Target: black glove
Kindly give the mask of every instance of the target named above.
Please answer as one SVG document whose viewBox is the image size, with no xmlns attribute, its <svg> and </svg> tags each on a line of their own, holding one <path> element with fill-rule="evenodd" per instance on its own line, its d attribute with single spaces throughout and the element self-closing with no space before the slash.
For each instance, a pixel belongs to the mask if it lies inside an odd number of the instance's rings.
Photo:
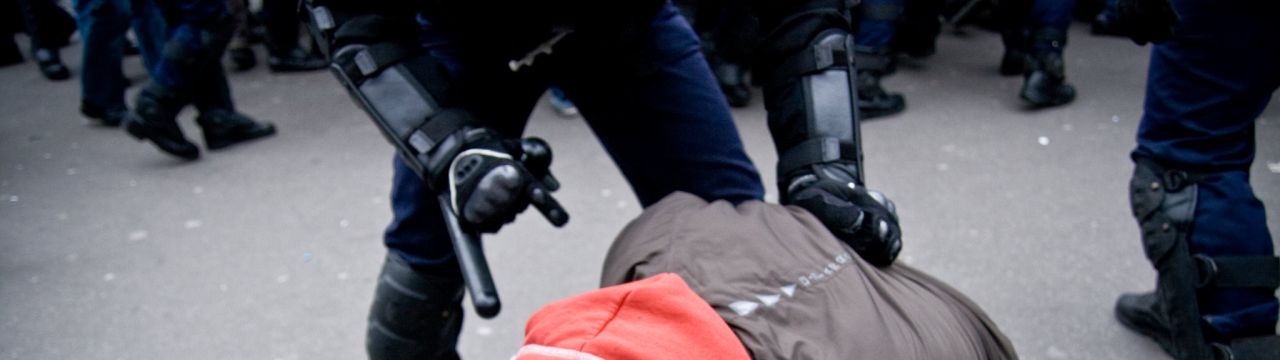
<svg viewBox="0 0 1280 360">
<path fill-rule="evenodd" d="M 783 203 L 804 208 L 821 220 L 833 234 L 853 248 L 863 259 L 876 266 L 882 267 L 890 265 L 901 251 L 901 234 L 894 204 L 880 192 L 870 190 L 859 184 L 854 175 L 855 171 L 851 164 L 833 163 L 824 163 L 809 166 L 790 178 L 784 191 Z"/>
<path fill-rule="evenodd" d="M 449 167 L 447 185 L 451 192 L 453 210 L 461 222 L 482 233 L 492 233 L 511 221 L 532 203 L 554 226 L 561 226 L 568 221 L 568 214 L 550 194 L 560 186 L 549 173 L 550 151 L 545 142 L 534 137 L 520 141 L 500 139 L 496 134 L 477 137 L 467 136 L 470 140 L 453 160 Z"/>
<path fill-rule="evenodd" d="M 1139 45 L 1144 45 L 1148 42 L 1158 43 L 1167 40 L 1172 34 L 1179 17 L 1169 0 L 1117 0 L 1115 26 L 1123 33 Z"/>
</svg>

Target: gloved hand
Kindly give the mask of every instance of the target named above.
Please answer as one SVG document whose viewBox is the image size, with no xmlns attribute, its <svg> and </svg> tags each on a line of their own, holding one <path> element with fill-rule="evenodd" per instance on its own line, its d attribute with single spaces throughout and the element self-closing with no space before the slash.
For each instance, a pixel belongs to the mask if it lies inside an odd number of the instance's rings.
<svg viewBox="0 0 1280 360">
<path fill-rule="evenodd" d="M 550 149 L 542 139 L 529 138 L 522 141 L 506 140 L 491 133 L 478 136 L 470 136 L 462 151 L 455 156 L 449 167 L 447 185 L 452 195 L 452 207 L 461 222 L 482 233 L 493 233 L 512 220 L 532 203 L 554 226 L 561 226 L 568 221 L 568 214 L 550 194 L 560 186 L 549 173 L 551 157 Z"/>
<path fill-rule="evenodd" d="M 1172 34 L 1179 17 L 1169 0 L 1117 0 L 1115 26 L 1139 45 L 1144 45 L 1148 42 L 1158 43 L 1167 40 Z"/>
<path fill-rule="evenodd" d="M 799 206 L 809 211 L 820 220 L 840 239 L 851 246 L 863 259 L 876 266 L 882 267 L 890 265 L 901 251 L 901 235 L 894 203 L 878 191 L 870 190 L 859 184 L 854 175 L 855 171 L 851 164 L 833 163 L 814 164 L 790 178 L 784 191 L 783 204 Z"/>
</svg>

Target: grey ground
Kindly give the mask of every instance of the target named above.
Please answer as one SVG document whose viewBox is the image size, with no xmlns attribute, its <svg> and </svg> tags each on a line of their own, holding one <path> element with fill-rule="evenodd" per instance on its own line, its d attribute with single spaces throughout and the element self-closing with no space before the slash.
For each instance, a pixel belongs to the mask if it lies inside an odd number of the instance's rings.
<svg viewBox="0 0 1280 360">
<path fill-rule="evenodd" d="M 209 154 L 193 164 L 176 161 L 116 130 L 91 126 L 77 113 L 77 81 L 52 83 L 40 77 L 32 63 L 0 69 L 0 354 L 3 359 L 346 359 L 363 357 L 364 320 L 384 251 L 379 235 L 389 218 L 390 148 L 327 72 L 283 76 L 259 69 L 230 75 L 242 111 L 277 123 L 281 133 L 273 138 Z M 1057 109 L 1029 112 L 1015 95 L 1021 79 L 998 77 L 999 37 L 979 30 L 942 36 L 936 57 L 903 68 L 885 84 L 906 94 L 911 107 L 903 114 L 863 125 L 869 184 L 890 194 L 899 206 L 907 245 L 901 259 L 949 282 L 981 304 L 1027 359 L 1163 359 L 1156 345 L 1119 327 L 1110 309 L 1117 294 L 1151 288 L 1155 276 L 1141 253 L 1136 226 L 1129 215 L 1126 186 L 1132 168 L 1127 157 L 1140 116 L 1147 50 L 1122 39 L 1091 37 L 1077 26 L 1067 52 L 1069 77 L 1082 94 L 1074 104 Z M 541 104 L 534 114 L 528 133 L 548 139 L 556 153 L 554 171 L 565 185 L 557 196 L 574 218 L 565 229 L 556 229 L 529 214 L 485 241 L 506 308 L 496 320 L 467 319 L 460 351 L 471 359 L 506 359 L 521 343 L 524 321 L 539 305 L 596 287 L 602 258 L 613 236 L 640 211 L 629 189 L 582 121 L 559 118 Z M 1253 172 L 1254 190 L 1269 206 L 1267 219 L 1275 239 L 1280 223 L 1280 110 L 1275 100 L 1257 124 L 1258 156 Z M 733 112 L 752 157 L 772 184 L 773 151 L 760 104 Z M 146 81 L 136 57 L 125 63 L 133 80 Z M 77 48 L 63 52 L 72 70 L 80 70 Z M 188 134 L 198 134 L 189 112 L 182 117 Z"/>
</svg>

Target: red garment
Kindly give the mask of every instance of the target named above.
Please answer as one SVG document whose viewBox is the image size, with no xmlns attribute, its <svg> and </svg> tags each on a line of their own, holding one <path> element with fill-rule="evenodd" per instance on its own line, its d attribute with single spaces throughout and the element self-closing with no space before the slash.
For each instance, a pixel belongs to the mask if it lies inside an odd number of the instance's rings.
<svg viewBox="0 0 1280 360">
<path fill-rule="evenodd" d="M 515 358 L 519 360 L 611 359 L 750 359 L 747 352 L 734 333 L 715 311 L 690 288 L 678 275 L 666 273 L 633 282 L 599 289 L 546 305 L 531 317 L 526 328 L 525 344 Z"/>
</svg>

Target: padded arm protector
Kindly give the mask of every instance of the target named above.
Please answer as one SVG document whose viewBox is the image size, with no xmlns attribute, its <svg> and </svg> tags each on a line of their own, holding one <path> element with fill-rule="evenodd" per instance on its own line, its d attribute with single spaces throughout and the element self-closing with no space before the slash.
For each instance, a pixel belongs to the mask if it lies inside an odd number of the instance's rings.
<svg viewBox="0 0 1280 360">
<path fill-rule="evenodd" d="M 435 192 L 464 278 L 478 315 L 488 318 L 498 315 L 501 305 L 477 233 L 463 227 L 456 215 L 458 207 L 451 197 L 456 192 L 449 188 L 450 165 L 466 145 L 498 138 L 493 131 L 476 126 L 471 114 L 456 105 L 454 82 L 447 69 L 416 43 L 417 27 L 412 18 L 412 2 L 388 0 L 362 0 L 360 6 L 340 1 L 308 1 L 303 3 L 310 29 L 320 43 L 329 45 L 324 48 L 331 61 L 330 68 L 352 97 L 363 108 L 411 169 Z"/>
<path fill-rule="evenodd" d="M 765 81 L 765 99 L 770 129 L 779 155 L 778 176 L 784 191 L 794 172 L 815 164 L 837 162 L 846 163 L 856 170 L 855 178 L 862 183 L 860 138 L 858 122 L 853 40 L 849 32 L 849 8 L 857 1 L 835 0 L 818 0 L 797 4 L 789 2 L 773 2 L 757 5 L 762 27 L 768 34 L 762 45 L 760 63 L 755 77 Z"/>
<path fill-rule="evenodd" d="M 356 102 L 364 109 L 412 170 L 427 182 L 428 187 L 438 192 L 446 190 L 448 166 L 466 143 L 497 136 L 491 131 L 476 126 L 471 114 L 457 105 L 455 83 L 447 68 L 417 44 L 418 27 L 412 16 L 415 12 L 411 2 L 397 1 L 361 1 L 358 6 L 349 1 L 327 1 L 315 0 L 301 3 L 311 30 L 318 38 L 331 62 L 331 70 Z"/>
</svg>

